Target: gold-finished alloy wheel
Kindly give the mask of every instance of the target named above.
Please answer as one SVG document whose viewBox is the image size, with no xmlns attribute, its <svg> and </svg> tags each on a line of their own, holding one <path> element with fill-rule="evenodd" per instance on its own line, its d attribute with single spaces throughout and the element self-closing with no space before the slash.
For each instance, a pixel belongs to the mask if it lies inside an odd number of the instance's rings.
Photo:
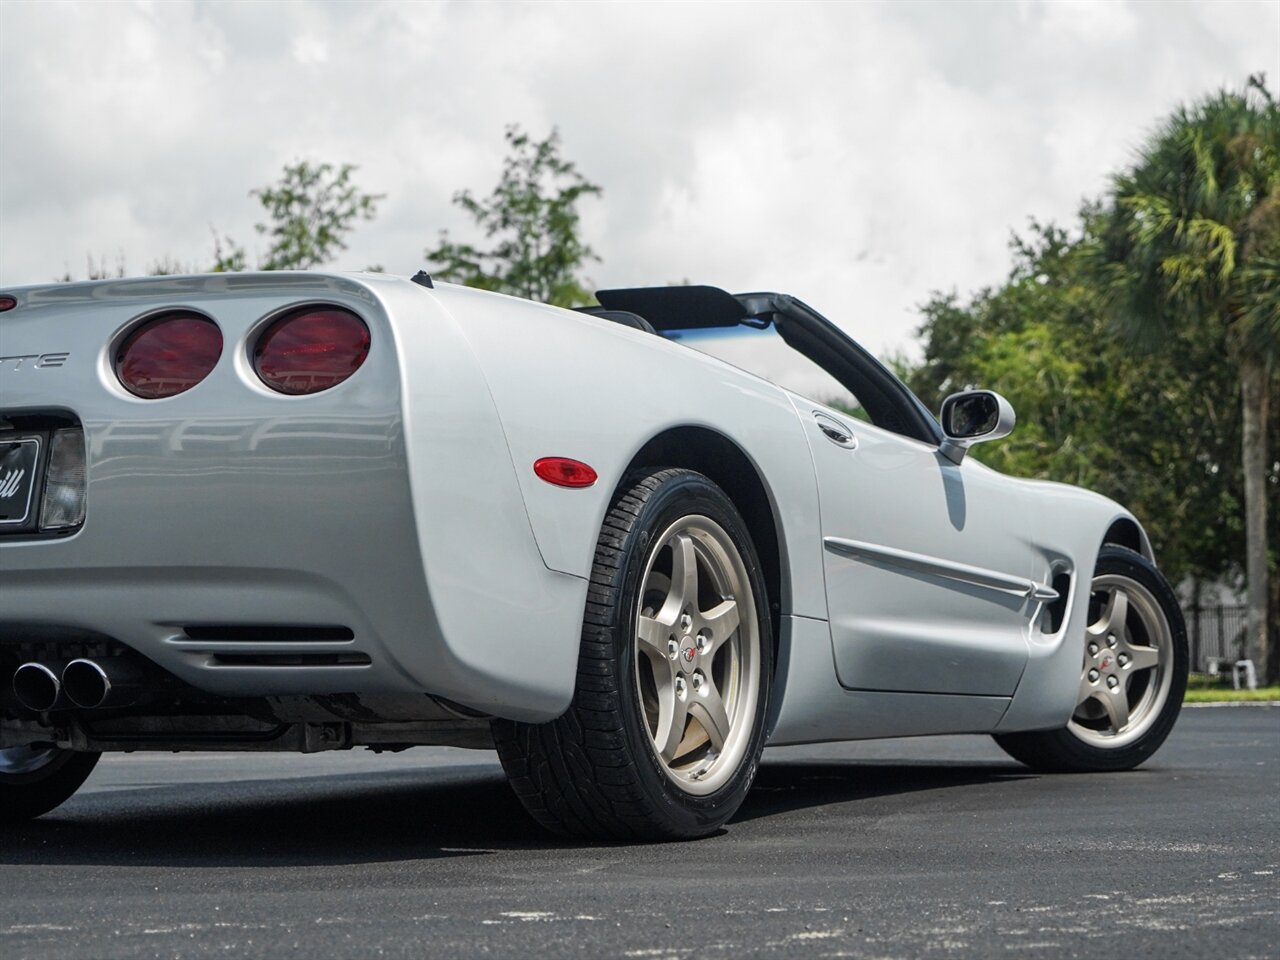
<svg viewBox="0 0 1280 960">
<path fill-rule="evenodd" d="M 751 740 L 760 686 L 761 657 L 756 605 L 742 557 L 726 530 L 706 516 L 687 516 L 670 525 L 653 543 L 643 574 L 640 608 L 636 616 L 634 670 L 637 692 L 646 718 L 650 742 L 662 771 L 684 791 L 696 795 L 712 794 L 736 773 Z"/>
<path fill-rule="evenodd" d="M 1172 679 L 1172 632 L 1160 605 L 1151 591 L 1137 580 L 1118 574 L 1104 574 L 1094 578 L 1090 603 L 1090 622 L 1086 631 L 1084 657 L 1077 706 L 1067 729 L 1088 744 L 1104 748 L 1119 748 L 1139 738 L 1153 725 L 1168 698 Z"/>
</svg>

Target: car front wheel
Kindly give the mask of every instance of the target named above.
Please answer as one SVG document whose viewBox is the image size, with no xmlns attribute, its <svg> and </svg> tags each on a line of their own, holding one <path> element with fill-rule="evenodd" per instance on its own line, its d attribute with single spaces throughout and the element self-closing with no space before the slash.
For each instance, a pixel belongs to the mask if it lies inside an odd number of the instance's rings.
<svg viewBox="0 0 1280 960">
<path fill-rule="evenodd" d="M 1180 712 L 1188 675 L 1188 647 L 1184 621 L 1175 596 L 1166 579 L 1148 559 L 1127 548 L 1107 544 L 1100 553 L 1091 585 L 1088 622 L 1082 641 L 1082 661 L 1076 708 L 1064 729 L 997 735 L 996 742 L 1014 758 L 1038 769 L 1069 771 L 1102 771 L 1131 769 L 1149 758 L 1166 739 Z"/>
</svg>

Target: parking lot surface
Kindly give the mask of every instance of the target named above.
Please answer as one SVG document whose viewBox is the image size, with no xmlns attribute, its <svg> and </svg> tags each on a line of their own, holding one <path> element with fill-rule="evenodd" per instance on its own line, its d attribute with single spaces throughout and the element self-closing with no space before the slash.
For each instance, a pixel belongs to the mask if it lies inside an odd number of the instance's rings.
<svg viewBox="0 0 1280 960">
<path fill-rule="evenodd" d="M 615 956 L 637 958 L 832 957 L 1275 958 L 1280 929 L 1280 707 L 1186 709 L 1169 742 L 1148 766 L 1121 775 L 1039 776 L 1009 760 L 985 737 L 927 738 L 771 750 L 743 811 L 719 835 L 694 843 L 637 846 L 568 844 L 545 835 L 523 814 L 491 753 L 425 748 L 399 755 L 135 755 L 106 757 L 80 795 L 40 822 L 0 830 L 0 955 L 7 958 L 264 956 L 279 957 Z"/>
</svg>

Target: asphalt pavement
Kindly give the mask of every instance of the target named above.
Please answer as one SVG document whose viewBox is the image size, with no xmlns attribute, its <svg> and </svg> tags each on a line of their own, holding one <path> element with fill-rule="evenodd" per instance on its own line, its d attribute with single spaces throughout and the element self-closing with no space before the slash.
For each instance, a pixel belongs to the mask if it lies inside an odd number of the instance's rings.
<svg viewBox="0 0 1280 960">
<path fill-rule="evenodd" d="M 82 792 L 55 813 L 22 828 L 0 828 L 0 958 L 487 956 L 674 958 L 800 957 L 1267 958 L 1280 954 L 1280 706 L 1187 709 L 1163 750 L 1143 768 L 1120 775 L 1040 776 L 1007 759 L 986 737 L 926 738 L 770 750 L 745 808 L 718 836 L 692 843 L 640 846 L 567 844 L 547 837 L 524 815 L 490 753 L 431 747 L 396 755 L 139 755 L 106 757 Z"/>
</svg>

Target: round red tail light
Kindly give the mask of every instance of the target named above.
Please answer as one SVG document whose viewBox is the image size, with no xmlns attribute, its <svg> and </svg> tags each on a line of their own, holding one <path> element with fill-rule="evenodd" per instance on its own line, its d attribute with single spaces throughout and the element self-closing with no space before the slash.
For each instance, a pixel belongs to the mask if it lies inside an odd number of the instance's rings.
<svg viewBox="0 0 1280 960">
<path fill-rule="evenodd" d="M 253 352 L 253 364 L 258 376 L 272 389 L 290 395 L 311 394 L 330 388 L 346 380 L 362 365 L 369 351 L 370 335 L 366 324 L 351 311 L 335 307 L 308 307 L 283 316 L 271 324 L 259 338 Z"/>
<path fill-rule="evenodd" d="M 172 396 L 190 389 L 203 380 L 214 368 L 222 352 L 223 338 L 217 325 L 206 317 L 192 313 L 169 313 L 145 322 L 127 336 L 116 353 L 115 364 L 116 374 L 125 388 L 136 396 L 147 399 L 158 399 Z"/>
</svg>

